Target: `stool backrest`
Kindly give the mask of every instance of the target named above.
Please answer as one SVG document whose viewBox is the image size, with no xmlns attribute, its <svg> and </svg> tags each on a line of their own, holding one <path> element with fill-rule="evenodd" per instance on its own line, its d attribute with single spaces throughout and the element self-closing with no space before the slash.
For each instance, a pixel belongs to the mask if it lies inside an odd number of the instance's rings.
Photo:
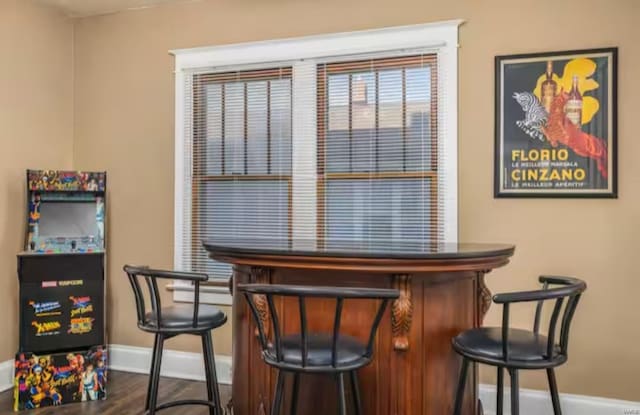
<svg viewBox="0 0 640 415">
<path fill-rule="evenodd" d="M 540 276 L 539 281 L 543 284 L 541 290 L 529 291 L 512 293 L 498 294 L 493 297 L 494 303 L 503 304 L 503 318 L 502 322 L 503 342 L 503 351 L 504 359 L 508 360 L 509 355 L 508 344 L 509 314 L 509 305 L 513 303 L 528 302 L 537 302 L 533 329 L 534 333 L 539 333 L 543 307 L 545 301 L 554 301 L 554 306 L 549 321 L 547 336 L 547 345 L 546 356 L 550 361 L 556 354 L 567 355 L 569 334 L 571 323 L 581 296 L 587 287 L 585 282 L 577 278 L 557 276 Z M 559 342 L 555 341 L 559 332 Z M 560 328 L 557 327 L 560 320 Z"/>
<path fill-rule="evenodd" d="M 123 268 L 127 275 L 135 297 L 138 326 L 147 330 L 158 331 L 163 326 L 162 321 L 162 308 L 160 292 L 158 286 L 157 280 L 162 279 L 190 281 L 194 283 L 194 302 L 193 327 L 198 326 L 200 283 L 208 280 L 208 276 L 205 274 L 152 269 L 146 266 L 141 266 L 125 265 Z M 144 280 L 151 307 L 147 309 L 143 287 L 140 283 L 140 279 Z M 155 318 L 153 324 L 149 324 L 150 322 L 146 316 L 149 311 Z"/>
<path fill-rule="evenodd" d="M 260 344 L 263 352 L 269 351 L 269 343 L 267 330 L 261 318 L 259 308 L 256 302 L 266 301 L 272 324 L 276 359 L 279 363 L 284 361 L 281 341 L 283 332 L 274 301 L 274 297 L 297 297 L 300 325 L 302 367 L 306 367 L 308 363 L 308 340 L 309 334 L 306 307 L 306 298 L 322 298 L 335 299 L 336 303 L 333 321 L 331 348 L 331 359 L 333 368 L 337 367 L 338 353 L 337 349 L 344 303 L 344 299 L 373 300 L 381 300 L 369 331 L 364 357 L 371 357 L 376 333 L 389 301 L 399 298 L 399 291 L 392 289 L 356 288 L 338 287 L 320 287 L 268 284 L 238 284 L 238 291 L 242 292 L 248 303 L 257 325 Z"/>
</svg>

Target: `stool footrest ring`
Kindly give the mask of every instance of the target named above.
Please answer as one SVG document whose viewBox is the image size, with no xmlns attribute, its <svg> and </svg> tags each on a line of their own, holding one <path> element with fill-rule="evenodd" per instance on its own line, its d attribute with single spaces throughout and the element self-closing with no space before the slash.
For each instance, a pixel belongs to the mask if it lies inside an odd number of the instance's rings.
<svg viewBox="0 0 640 415">
<path fill-rule="evenodd" d="M 156 407 L 154 411 L 158 411 L 173 407 L 179 406 L 192 405 L 196 405 L 207 406 L 216 409 L 216 411 L 222 415 L 222 409 L 213 402 L 209 401 L 201 400 L 195 400 L 192 399 L 188 400 L 181 400 L 170 402 L 164 403 Z M 147 410 L 144 414 L 148 414 L 151 410 Z"/>
</svg>

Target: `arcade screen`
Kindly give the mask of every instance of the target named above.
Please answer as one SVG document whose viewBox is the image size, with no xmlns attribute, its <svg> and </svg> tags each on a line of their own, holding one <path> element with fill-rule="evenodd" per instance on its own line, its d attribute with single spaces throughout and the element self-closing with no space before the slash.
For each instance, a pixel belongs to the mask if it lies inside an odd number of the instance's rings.
<svg viewBox="0 0 640 415">
<path fill-rule="evenodd" d="M 39 234 L 41 238 L 54 237 L 77 238 L 91 236 L 97 236 L 99 233 L 96 215 L 96 202 L 43 202 L 40 207 Z"/>
</svg>

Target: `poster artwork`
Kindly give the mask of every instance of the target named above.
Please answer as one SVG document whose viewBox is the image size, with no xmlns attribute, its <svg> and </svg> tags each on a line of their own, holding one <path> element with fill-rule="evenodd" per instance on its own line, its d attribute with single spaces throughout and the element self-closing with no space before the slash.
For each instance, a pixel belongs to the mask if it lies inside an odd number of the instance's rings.
<svg viewBox="0 0 640 415">
<path fill-rule="evenodd" d="M 69 403 L 102 400 L 106 399 L 108 374 L 107 367 L 107 351 L 105 346 L 94 346 L 87 350 L 47 354 L 18 353 L 15 360 L 14 389 L 14 411 L 62 405 Z"/>
<path fill-rule="evenodd" d="M 496 140 L 495 193 L 497 197 L 548 197 L 552 196 L 573 197 L 616 197 L 616 79 L 617 49 L 596 50 L 496 57 Z"/>
</svg>

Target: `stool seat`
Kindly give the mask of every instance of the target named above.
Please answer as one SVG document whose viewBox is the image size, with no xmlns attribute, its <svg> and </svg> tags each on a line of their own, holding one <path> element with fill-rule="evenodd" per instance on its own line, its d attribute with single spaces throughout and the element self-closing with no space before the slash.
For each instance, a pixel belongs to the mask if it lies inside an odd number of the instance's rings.
<svg viewBox="0 0 640 415">
<path fill-rule="evenodd" d="M 355 415 L 362 415 L 357 371 L 371 362 L 372 358 L 375 335 L 388 303 L 398 298 L 400 294 L 398 290 L 389 289 L 303 286 L 295 285 L 265 284 L 236 284 L 237 291 L 244 295 L 255 321 L 263 359 L 267 364 L 278 369 L 275 392 L 271 408 L 271 415 L 280 415 L 284 391 L 284 374 L 288 372 L 293 375 L 293 383 L 289 415 L 297 415 L 297 410 L 300 375 L 312 373 L 334 376 L 337 381 L 338 403 L 338 415 L 346 415 L 347 405 L 345 386 L 345 376 L 350 377 Z M 369 336 L 366 342 L 340 332 L 344 301 L 373 300 L 378 302 L 378 310 L 371 324 Z M 331 333 L 308 331 L 307 311 L 307 299 L 313 301 L 318 299 L 335 300 L 335 312 L 333 316 L 333 329 Z M 281 301 L 298 301 L 300 331 L 285 332 L 288 325 L 282 324 L 274 297 Z M 293 319 L 297 316 L 288 315 L 286 320 Z"/>
<path fill-rule="evenodd" d="M 332 349 L 333 335 L 322 333 L 309 333 L 307 339 L 307 359 L 305 367 L 308 369 L 315 368 L 319 371 L 324 367 L 333 372 L 342 367 L 347 367 L 351 369 L 362 367 L 366 365 L 370 360 L 367 356 L 366 350 L 366 345 L 353 337 L 345 335 L 339 335 L 336 343 L 336 367 L 333 367 Z M 291 334 L 283 337 L 281 341 L 282 351 L 282 363 L 303 367 L 302 353 L 303 354 L 302 338 L 300 334 Z M 270 344 L 265 354 L 265 358 L 269 364 L 278 364 L 277 354 L 274 346 Z"/>
<path fill-rule="evenodd" d="M 462 356 L 462 361 L 456 394 L 453 415 L 462 415 L 467 373 L 471 363 L 480 363 L 497 367 L 496 415 L 503 415 L 504 403 L 504 371 L 507 370 L 511 379 L 511 415 L 519 415 L 519 370 L 544 369 L 547 374 L 554 415 L 562 415 L 555 373 L 555 368 L 567 361 L 568 340 L 571 322 L 581 296 L 586 289 L 586 283 L 578 278 L 558 276 L 540 276 L 538 281 L 542 284 L 542 289 L 536 290 L 497 294 L 493 296 L 493 302 L 503 306 L 501 327 L 474 328 L 461 333 L 452 339 L 452 346 L 455 352 Z M 510 327 L 510 307 L 524 303 L 536 303 L 533 330 L 526 330 Z M 540 334 L 541 322 L 545 301 L 553 304 L 546 331 L 547 336 Z"/>
<path fill-rule="evenodd" d="M 492 363 L 504 362 L 502 328 L 492 327 L 484 327 L 465 331 L 453 339 L 453 347 L 459 353 L 477 361 Z M 519 361 L 526 362 L 530 365 L 537 362 L 549 367 L 549 359 L 547 355 L 548 337 L 530 331 L 519 329 L 508 329 L 508 336 L 509 364 L 513 365 Z M 554 349 L 554 358 L 558 360 L 558 364 L 564 361 L 564 356 L 560 354 L 560 350 L 557 345 Z"/>
<path fill-rule="evenodd" d="M 181 304 L 177 304 L 172 306 L 161 308 L 161 324 L 158 328 L 158 320 L 155 311 L 146 313 L 144 325 L 153 330 L 161 329 L 180 330 L 188 330 L 193 329 L 194 331 L 209 330 L 222 326 L 226 322 L 227 318 L 225 314 L 215 306 L 205 305 L 199 305 L 197 323 L 193 328 L 193 319 L 194 313 L 192 305 Z"/>
<path fill-rule="evenodd" d="M 211 331 L 223 325 L 227 319 L 226 315 L 216 307 L 200 304 L 200 284 L 206 282 L 208 278 L 207 274 L 154 269 L 144 266 L 125 265 L 124 270 L 127 275 L 135 297 L 138 326 L 141 330 L 155 334 L 155 338 L 151 362 L 150 376 L 145 403 L 144 415 L 154 415 L 159 411 L 172 407 L 197 405 L 209 407 L 209 415 L 223 415 L 216 373 L 215 360 Z M 207 394 L 207 400 L 193 399 L 174 400 L 158 405 L 158 396 L 164 341 L 182 334 L 195 335 L 201 338 L 203 352 Z M 193 285 L 193 304 L 174 304 L 163 308 L 158 279 L 187 281 Z M 149 300 L 146 302 L 143 288 L 146 284 Z M 144 280 L 144 284 L 139 280 Z"/>
</svg>

